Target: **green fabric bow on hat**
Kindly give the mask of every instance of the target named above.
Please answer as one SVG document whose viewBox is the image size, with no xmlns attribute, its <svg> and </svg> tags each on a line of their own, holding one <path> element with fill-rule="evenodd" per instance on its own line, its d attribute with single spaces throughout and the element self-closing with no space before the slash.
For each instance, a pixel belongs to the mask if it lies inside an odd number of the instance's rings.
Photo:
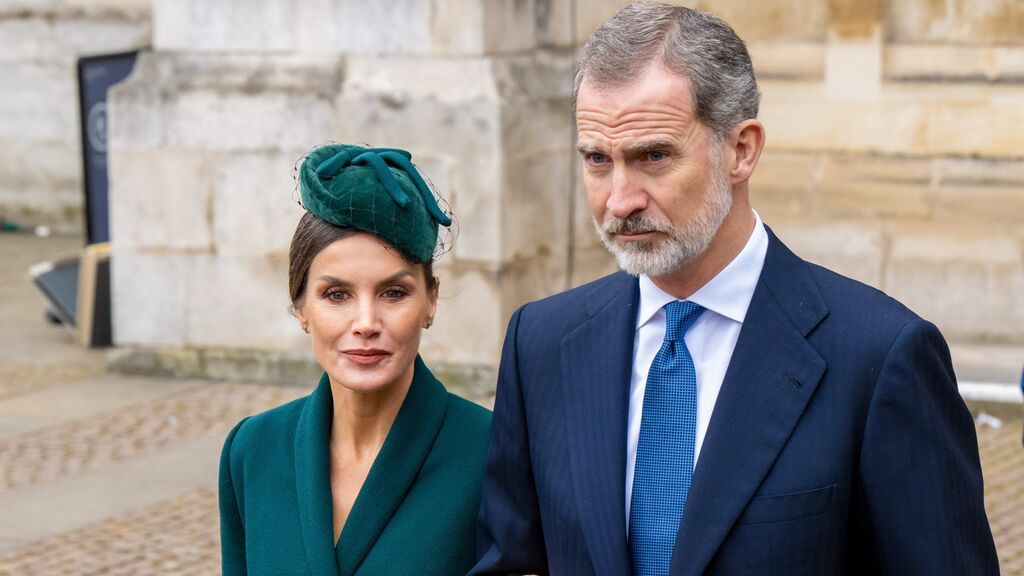
<svg viewBox="0 0 1024 576">
<path fill-rule="evenodd" d="M 355 228 L 375 235 L 388 242 L 416 262 L 431 261 L 438 234 L 438 225 L 451 226 L 451 220 L 439 207 L 431 191 L 411 161 L 411 154 L 404 150 L 388 148 L 370 148 L 341 144 L 331 144 L 317 148 L 307 156 L 300 170 L 300 193 L 303 205 L 312 214 L 337 226 Z"/>
</svg>

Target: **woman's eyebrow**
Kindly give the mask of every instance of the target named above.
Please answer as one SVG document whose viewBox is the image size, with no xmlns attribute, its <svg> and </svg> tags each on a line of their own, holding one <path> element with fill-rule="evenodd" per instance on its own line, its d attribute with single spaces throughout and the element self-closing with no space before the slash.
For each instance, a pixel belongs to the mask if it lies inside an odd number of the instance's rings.
<svg viewBox="0 0 1024 576">
<path fill-rule="evenodd" d="M 334 286 L 347 287 L 353 286 L 353 282 L 327 274 L 318 276 L 314 281 L 321 282 Z M 392 284 L 406 277 L 414 277 L 413 272 L 406 270 L 401 270 L 381 280 L 378 284 L 381 285 Z"/>
<path fill-rule="evenodd" d="M 334 276 L 328 275 L 322 275 L 314 279 L 318 282 L 324 282 L 332 285 L 349 286 L 352 284 L 347 281 Z"/>
<path fill-rule="evenodd" d="M 413 273 L 407 270 L 402 270 L 384 279 L 380 284 L 389 284 L 394 283 L 398 281 L 407 276 L 414 277 Z"/>
</svg>

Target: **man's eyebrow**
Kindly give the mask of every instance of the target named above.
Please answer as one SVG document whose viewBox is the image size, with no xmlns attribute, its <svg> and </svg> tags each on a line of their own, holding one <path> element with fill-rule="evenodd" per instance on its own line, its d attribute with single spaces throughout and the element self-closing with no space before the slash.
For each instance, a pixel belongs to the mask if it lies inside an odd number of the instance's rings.
<svg viewBox="0 0 1024 576">
<path fill-rule="evenodd" d="M 663 141 L 650 141 L 628 146 L 623 150 L 625 157 L 635 157 L 644 155 L 656 151 L 675 150 L 675 147 L 672 143 Z"/>
<path fill-rule="evenodd" d="M 599 146 L 595 144 L 585 142 L 581 142 L 577 144 L 576 149 L 580 154 L 604 154 L 603 149 Z"/>
</svg>

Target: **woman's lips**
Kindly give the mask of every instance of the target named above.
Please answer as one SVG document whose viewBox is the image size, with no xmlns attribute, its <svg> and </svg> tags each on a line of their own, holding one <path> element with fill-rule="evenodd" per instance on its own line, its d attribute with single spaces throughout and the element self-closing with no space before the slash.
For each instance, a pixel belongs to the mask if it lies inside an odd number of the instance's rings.
<svg viewBox="0 0 1024 576">
<path fill-rule="evenodd" d="M 342 351 L 346 358 L 358 364 L 367 365 L 371 365 L 380 361 L 391 354 L 387 351 L 376 349 L 350 349 Z"/>
</svg>

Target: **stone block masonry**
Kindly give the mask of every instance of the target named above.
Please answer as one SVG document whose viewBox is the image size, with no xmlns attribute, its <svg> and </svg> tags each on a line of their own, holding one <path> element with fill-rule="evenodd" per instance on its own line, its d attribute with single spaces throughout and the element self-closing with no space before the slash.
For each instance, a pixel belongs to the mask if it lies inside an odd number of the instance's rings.
<svg viewBox="0 0 1024 576">
<path fill-rule="evenodd" d="M 76 63 L 79 57 L 138 49 L 149 45 L 151 25 L 149 2 L 144 0 L 52 1 L 38 2 L 4 2 L 0 9 L 0 95 L 0 195 L 0 213 L 20 224 L 46 224 L 66 232 L 80 232 L 84 227 L 82 216 L 81 154 Z"/>
<path fill-rule="evenodd" d="M 612 271 L 615 265 L 596 240 L 579 177 L 570 104 L 573 52 L 624 0 L 577 3 L 566 0 L 401 0 L 384 4 L 367 0 L 319 0 L 310 3 L 159 0 L 152 5 L 153 52 L 143 56 L 132 78 L 112 92 L 111 113 L 115 328 L 127 364 L 230 376 L 232 366 L 275 377 L 303 373 L 294 363 L 311 362 L 307 342 L 288 313 L 284 257 L 300 209 L 294 204 L 290 168 L 311 146 L 331 140 L 406 147 L 455 210 L 460 231 L 453 248 L 440 260 L 441 302 L 436 324 L 424 339 L 423 352 L 432 363 L 484 381 L 493 376 L 507 319 L 517 305 Z M 1024 347 L 1024 142 L 1017 128 L 1024 120 L 1024 9 L 1005 0 L 982 0 L 983 11 L 967 11 L 963 2 L 851 2 L 698 0 L 684 3 L 722 15 L 748 41 L 763 94 L 761 113 L 769 142 L 751 184 L 752 202 L 765 221 L 802 256 L 886 291 L 940 326 L 958 349 L 974 346 Z M 28 116 L 44 101 L 3 95 Z M 290 368 L 251 367 L 261 355 Z M 44 168 L 10 147 L 28 171 Z M 53 128 L 35 126 L 32 133 L 50 139 Z M 0 74 L 45 74 L 11 67 Z M 970 315 L 956 306 L 973 297 Z M 74 170 L 53 173 L 70 182 Z"/>
</svg>

